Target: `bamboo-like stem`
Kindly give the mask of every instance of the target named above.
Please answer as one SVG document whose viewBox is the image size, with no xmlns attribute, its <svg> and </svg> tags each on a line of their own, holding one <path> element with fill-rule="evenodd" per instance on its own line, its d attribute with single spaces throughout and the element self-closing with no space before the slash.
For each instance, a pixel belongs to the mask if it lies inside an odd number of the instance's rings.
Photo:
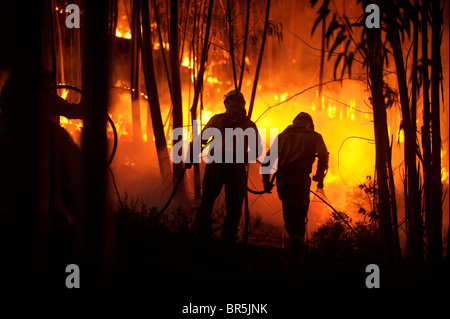
<svg viewBox="0 0 450 319">
<path fill-rule="evenodd" d="M 252 113 L 256 94 L 258 80 L 262 63 L 263 56 L 266 39 L 269 19 L 270 7 L 270 0 L 267 0 L 265 18 L 264 31 L 263 29 L 262 42 L 260 52 L 256 69 L 255 78 L 253 82 L 252 92 L 251 97 L 249 109 L 248 113 L 248 117 L 251 118 Z"/>
<path fill-rule="evenodd" d="M 244 40 L 242 58 L 241 64 L 240 75 L 238 85 L 239 92 L 241 90 L 242 86 L 243 78 L 245 67 L 245 61 L 246 53 L 248 38 L 248 34 L 250 15 L 250 6 L 251 0 L 247 0 L 247 4 L 246 21 L 245 27 Z"/>
</svg>

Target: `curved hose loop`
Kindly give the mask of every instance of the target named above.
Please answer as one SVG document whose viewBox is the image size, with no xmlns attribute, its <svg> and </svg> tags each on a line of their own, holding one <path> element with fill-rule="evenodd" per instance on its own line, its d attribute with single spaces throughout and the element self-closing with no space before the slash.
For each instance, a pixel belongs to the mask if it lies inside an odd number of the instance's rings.
<svg viewBox="0 0 450 319">
<path fill-rule="evenodd" d="M 257 195 L 261 195 L 267 193 L 265 190 L 260 191 L 256 191 L 247 186 L 247 190 L 251 193 Z M 277 172 L 275 172 L 272 177 L 270 181 L 271 184 L 273 184 L 277 174 Z"/>
<path fill-rule="evenodd" d="M 354 229 L 342 215 L 341 213 L 336 210 L 333 206 L 315 192 L 310 189 L 309 191 L 318 198 L 335 212 L 338 217 L 345 223 L 354 235 L 358 238 L 358 234 Z M 247 187 L 248 191 L 253 194 L 260 195 L 266 193 L 266 191 L 256 191 L 251 189 Z M 275 178 L 276 178 L 277 173 L 274 173 L 270 181 L 272 183 L 273 183 Z"/>
<path fill-rule="evenodd" d="M 118 140 L 118 133 L 114 123 L 109 114 L 106 114 L 107 120 L 111 127 L 113 132 L 113 147 L 111 153 L 107 162 L 107 166 L 108 168 L 111 164 L 114 158 L 115 154 L 117 150 Z M 82 94 L 82 90 L 81 89 L 74 86 L 65 84 L 61 84 L 50 88 L 51 89 L 67 89 L 72 90 L 80 94 Z"/>
</svg>

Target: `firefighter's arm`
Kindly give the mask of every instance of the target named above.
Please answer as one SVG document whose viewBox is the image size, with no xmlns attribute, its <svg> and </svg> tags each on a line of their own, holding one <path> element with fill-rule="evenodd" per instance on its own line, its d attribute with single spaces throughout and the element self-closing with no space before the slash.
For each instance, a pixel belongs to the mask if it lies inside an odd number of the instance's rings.
<svg viewBox="0 0 450 319">
<path fill-rule="evenodd" d="M 205 145 L 207 144 L 208 140 L 204 140 L 202 132 L 206 129 L 212 127 L 214 123 L 214 117 L 210 119 L 210 120 L 200 132 L 199 135 L 195 136 L 189 146 L 187 154 L 187 161 L 185 162 L 185 166 L 188 170 L 189 169 L 193 166 L 194 162 L 194 158 L 198 158 L 199 152 L 201 153 L 204 146 Z M 195 150 L 194 145 L 197 145 L 200 144 L 200 150 Z"/>
<path fill-rule="evenodd" d="M 69 119 L 83 119 L 82 112 L 83 107 L 81 102 L 78 104 L 70 103 L 59 96 L 55 94 L 44 94 L 42 98 L 43 98 L 43 102 L 46 107 L 48 107 L 50 112 L 55 115 L 63 116 Z"/>
<path fill-rule="evenodd" d="M 314 181 L 318 182 L 317 187 L 319 188 L 323 188 L 323 181 L 325 176 L 328 169 L 329 154 L 325 144 L 323 140 L 322 136 L 319 135 L 319 138 L 317 139 L 316 148 L 316 153 L 318 156 L 318 163 L 316 173 L 314 177 L 313 178 Z"/>
<path fill-rule="evenodd" d="M 270 172 L 272 169 L 278 157 L 278 136 L 273 143 L 271 147 L 267 152 L 261 164 L 261 170 L 265 169 L 264 170 L 262 178 L 263 186 L 264 184 L 264 189 L 265 191 L 270 193 L 274 186 L 272 182 L 271 181 L 271 176 Z M 271 153 L 271 150 L 275 150 L 276 149 L 277 150 Z"/>
<path fill-rule="evenodd" d="M 201 134 L 195 137 L 194 137 L 193 141 L 189 143 L 185 165 L 186 168 L 189 169 L 195 164 L 194 162 L 194 158 L 197 158 L 199 154 L 197 150 L 194 147 L 194 145 L 198 145 L 200 142 L 200 153 L 201 151 L 203 146 L 202 139 L 201 141 L 202 137 Z"/>
</svg>

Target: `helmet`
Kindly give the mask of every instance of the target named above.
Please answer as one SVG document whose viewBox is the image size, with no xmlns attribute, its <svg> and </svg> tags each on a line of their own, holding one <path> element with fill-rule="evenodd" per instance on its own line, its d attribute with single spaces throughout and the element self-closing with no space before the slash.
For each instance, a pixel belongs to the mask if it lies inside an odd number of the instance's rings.
<svg viewBox="0 0 450 319">
<path fill-rule="evenodd" d="M 246 102 L 244 97 L 242 93 L 238 91 L 234 90 L 230 90 L 224 97 L 224 101 L 226 101 L 231 98 L 236 98 L 236 94 L 244 103 Z"/>
</svg>

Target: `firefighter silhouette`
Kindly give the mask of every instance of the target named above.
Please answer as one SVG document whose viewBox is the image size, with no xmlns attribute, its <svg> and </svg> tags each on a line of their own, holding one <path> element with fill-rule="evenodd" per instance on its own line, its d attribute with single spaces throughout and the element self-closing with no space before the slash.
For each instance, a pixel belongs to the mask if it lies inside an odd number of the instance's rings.
<svg viewBox="0 0 450 319">
<path fill-rule="evenodd" d="M 72 224 L 80 203 L 81 179 L 81 151 L 72 138 L 59 124 L 60 115 L 72 119 L 81 119 L 81 104 L 72 104 L 57 95 L 54 89 L 55 80 L 51 72 L 41 66 L 39 81 L 39 104 L 41 116 L 35 120 L 39 121 L 39 187 L 38 192 L 39 202 L 38 206 L 41 216 L 46 216 L 54 228 L 63 231 Z M 18 92 L 14 89 L 17 82 L 14 74 L 7 79 L 2 88 L 0 99 L 1 116 L 0 121 L 0 131 L 6 142 L 8 134 L 13 133 L 9 109 L 15 105 L 14 101 L 18 98 L 14 92 Z M 7 143 L 2 143 L 1 148 L 8 148 Z"/>
<path fill-rule="evenodd" d="M 312 180 L 316 181 L 319 189 L 323 189 L 323 180 L 326 174 L 328 167 L 328 152 L 322 136 L 314 130 L 313 118 L 308 113 L 302 112 L 295 117 L 292 125 L 288 126 L 283 132 L 279 134 L 274 143 L 278 143 L 277 193 L 282 203 L 283 216 L 286 230 L 289 236 L 289 245 L 294 254 L 298 254 L 302 251 L 305 232 L 307 212 L 310 202 L 310 192 L 311 180 L 310 176 L 316 156 L 318 159 L 317 170 Z M 274 185 L 270 181 L 270 174 L 263 174 L 263 181 L 265 192 L 270 192 Z"/>
<path fill-rule="evenodd" d="M 210 128 L 216 128 L 220 131 L 222 139 L 222 160 L 220 162 L 211 162 L 207 163 L 202 184 L 202 199 L 194 221 L 192 229 L 201 239 L 209 239 L 212 234 L 212 213 L 215 201 L 224 186 L 225 190 L 226 214 L 221 235 L 222 239 L 225 244 L 233 244 L 235 243 L 239 225 L 243 201 L 247 188 L 246 165 L 249 159 L 248 155 L 252 150 L 257 157 L 261 154 L 262 148 L 258 131 L 255 123 L 250 120 L 246 115 L 245 104 L 246 103 L 242 93 L 232 90 L 224 98 L 225 112 L 213 116 L 206 125 L 203 130 Z M 240 129 L 244 130 L 251 129 L 255 134 L 251 137 L 240 135 L 236 136 L 230 148 L 229 139 L 226 141 L 226 129 Z M 244 145 L 244 162 L 239 161 L 237 145 Z M 254 138 L 256 140 L 249 143 L 248 138 Z M 202 145 L 208 141 L 202 140 Z M 230 158 L 234 159 L 230 162 Z"/>
</svg>

